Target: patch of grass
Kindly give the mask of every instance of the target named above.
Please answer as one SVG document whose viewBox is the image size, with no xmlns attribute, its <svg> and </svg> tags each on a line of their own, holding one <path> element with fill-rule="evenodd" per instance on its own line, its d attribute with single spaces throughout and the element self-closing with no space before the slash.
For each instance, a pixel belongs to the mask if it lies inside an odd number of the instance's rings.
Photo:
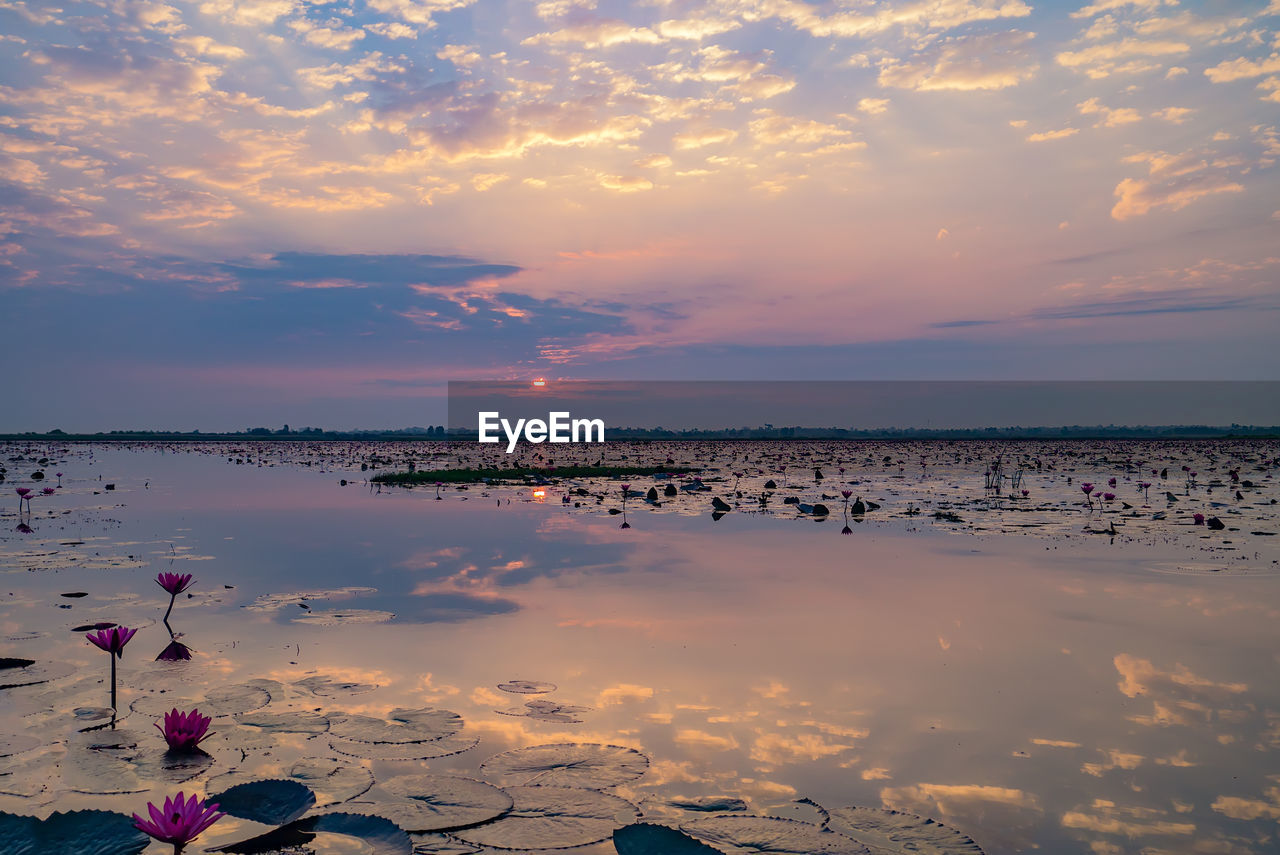
<svg viewBox="0 0 1280 855">
<path fill-rule="evenodd" d="M 372 483 L 405 486 L 433 486 L 436 482 L 449 483 L 478 483 L 484 481 L 521 481 L 532 478 L 557 479 L 599 477 L 649 476 L 657 474 L 699 470 L 676 470 L 666 467 L 642 466 L 562 466 L 551 470 L 544 468 L 470 469 L 421 470 L 410 472 L 382 473 L 371 478 Z"/>
</svg>

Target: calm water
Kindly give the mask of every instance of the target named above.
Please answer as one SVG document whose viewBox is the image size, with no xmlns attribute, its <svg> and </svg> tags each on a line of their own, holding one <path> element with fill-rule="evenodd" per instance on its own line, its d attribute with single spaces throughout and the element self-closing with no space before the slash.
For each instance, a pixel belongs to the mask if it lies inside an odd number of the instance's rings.
<svg viewBox="0 0 1280 855">
<path fill-rule="evenodd" d="M 547 743 L 602 743 L 636 748 L 651 759 L 647 774 L 608 790 L 672 826 L 696 815 L 671 803 L 703 797 L 741 798 L 752 813 L 816 820 L 811 805 L 886 807 L 932 817 L 972 836 L 987 852 L 1272 852 L 1280 818 L 1280 574 L 1268 528 L 1267 491 L 1255 498 L 1232 545 L 1201 527 L 1156 528 L 1133 495 L 1133 538 L 1089 535 L 1109 524 L 1081 509 L 1063 474 L 1037 473 L 1043 532 L 947 523 L 903 514 L 905 486 L 864 480 L 856 490 L 885 504 L 843 536 L 839 498 L 829 521 L 800 517 L 776 503 L 764 513 L 742 507 L 713 522 L 707 493 L 654 509 L 629 499 L 626 530 L 604 504 L 563 505 L 560 487 L 447 490 L 377 490 L 351 464 L 235 465 L 225 455 L 97 448 L 62 457 L 63 488 L 19 519 L 16 501 L 3 500 L 1 655 L 71 665 L 47 683 L 1 691 L 0 810 L 29 814 L 88 806 L 130 812 L 178 788 L 139 769 L 136 782 L 113 789 L 75 757 L 83 723 L 71 710 L 106 705 L 107 658 L 70 628 L 103 620 L 142 627 L 120 663 L 121 708 L 142 701 L 118 726 L 156 741 L 147 705 L 251 680 L 276 681 L 266 711 L 383 714 L 395 707 L 443 707 L 461 714 L 475 747 L 441 759 L 407 761 L 345 756 L 315 733 L 274 733 L 228 717 L 217 720 L 212 761 L 185 788 L 281 774 L 305 756 L 366 768 L 378 783 L 426 769 L 476 777 L 484 759 L 509 749 Z M 169 622 L 195 652 L 190 662 L 152 662 L 170 640 L 161 620 L 168 598 L 152 580 L 162 570 L 194 573 L 198 581 Z M 210 848 L 264 829 L 228 818 L 198 841 Z M 307 693 L 295 684 L 316 674 L 360 686 Z M 556 689 L 536 696 L 501 691 L 510 680 L 545 681 Z M 562 705 L 539 718 L 515 716 L 531 698 Z M 421 852 L 485 850 L 423 837 Z M 810 480 L 778 494 L 826 495 Z M 32 466 L 11 460 L 7 489 Z M 1189 489 L 1179 507 L 1210 502 Z"/>
</svg>

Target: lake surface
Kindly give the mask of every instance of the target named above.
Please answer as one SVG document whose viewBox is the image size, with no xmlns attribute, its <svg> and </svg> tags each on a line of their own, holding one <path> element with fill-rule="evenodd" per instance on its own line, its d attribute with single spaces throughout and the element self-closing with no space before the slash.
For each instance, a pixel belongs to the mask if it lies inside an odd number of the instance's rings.
<svg viewBox="0 0 1280 855">
<path fill-rule="evenodd" d="M 1110 452 L 1076 444 L 887 446 L 824 444 L 753 443 L 715 448 L 610 446 L 611 460 L 675 459 L 675 470 L 717 457 L 701 474 L 705 486 L 650 505 L 638 494 L 669 479 L 632 476 L 624 523 L 619 481 L 401 489 L 370 485 L 360 463 L 398 469 L 400 456 L 450 463 L 449 452 L 352 444 L 317 446 L 8 446 L 0 536 L 0 655 L 34 661 L 48 679 L 0 692 L 0 810 L 22 815 L 91 807 L 129 813 L 180 789 L 213 793 L 237 782 L 289 775 L 305 757 L 343 772 L 329 795 L 355 813 L 375 813 L 394 779 L 431 772 L 515 785 L 529 782 L 484 761 L 505 751 L 550 743 L 632 747 L 650 761 L 640 777 L 594 788 L 628 801 L 646 820 L 679 827 L 725 813 L 774 816 L 821 826 L 826 811 L 858 804 L 930 817 L 971 837 L 985 852 L 1274 852 L 1280 843 L 1280 580 L 1274 443 L 1128 444 Z M 402 759 L 384 743 L 350 738 L 358 718 L 424 706 L 454 711 L 466 724 L 425 759 Z M 164 745 L 151 723 L 181 698 L 220 712 L 201 768 L 165 769 L 152 754 Z M 108 657 L 72 629 L 102 622 L 141 628 L 120 661 L 117 728 L 91 731 L 108 702 Z M 153 661 L 171 641 L 162 619 L 169 599 L 153 579 L 161 570 L 195 574 L 168 621 L 192 659 Z M 414 837 L 421 853 L 502 851 L 476 830 Z M 228 816 L 187 851 L 227 844 L 270 828 Z M 984 488 L 994 448 L 1024 473 L 997 496 Z M 20 513 L 15 492 L 38 469 L 60 487 Z M 308 852 L 378 851 L 355 839 L 320 836 Z M 845 514 L 841 488 L 881 506 L 857 518 Z M 798 512 L 787 497 L 830 506 L 827 518 Z M 735 509 L 713 520 L 711 497 L 723 496 Z M 1225 522 L 1221 531 L 1194 523 L 1194 512 Z M 85 744 L 123 731 L 119 746 Z M 614 852 L 607 840 L 580 852 Z"/>
</svg>

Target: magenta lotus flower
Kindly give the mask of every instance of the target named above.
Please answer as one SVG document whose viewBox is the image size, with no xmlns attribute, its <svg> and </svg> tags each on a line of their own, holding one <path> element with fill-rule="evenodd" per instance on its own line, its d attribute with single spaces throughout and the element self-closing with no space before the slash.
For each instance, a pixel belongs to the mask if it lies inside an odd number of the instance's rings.
<svg viewBox="0 0 1280 855">
<path fill-rule="evenodd" d="M 15 489 L 15 491 L 20 497 L 24 498 L 31 492 L 30 488 L 20 487 Z"/>
<path fill-rule="evenodd" d="M 117 710 L 117 659 L 122 658 L 123 651 L 125 646 L 138 630 L 119 626 L 108 629 L 91 632 L 86 634 L 87 639 L 96 646 L 108 653 L 111 667 L 110 697 L 112 710 Z"/>
<path fill-rule="evenodd" d="M 1021 492 L 1022 496 L 1025 498 L 1029 496 L 1029 490 L 1025 489 L 1022 489 Z"/>
<path fill-rule="evenodd" d="M 100 649 L 121 658 L 125 646 L 138 630 L 117 626 L 112 628 L 86 634 L 87 639 Z"/>
<path fill-rule="evenodd" d="M 852 496 L 852 491 L 848 490 L 841 490 L 841 493 L 844 499 L 848 499 Z"/>
<path fill-rule="evenodd" d="M 852 530 L 846 523 L 841 530 L 841 535 L 852 535 Z"/>
<path fill-rule="evenodd" d="M 174 855 L 179 855 L 187 844 L 225 815 L 219 811 L 217 804 L 207 805 L 194 793 L 187 800 L 180 791 L 176 797 L 165 798 L 162 809 L 151 803 L 147 804 L 150 820 L 144 819 L 135 813 L 133 817 L 135 827 L 161 842 L 174 844 Z"/>
<path fill-rule="evenodd" d="M 1193 523 L 1198 526 L 1204 524 L 1205 520 L 1205 516 L 1201 513 L 1194 513 L 1193 516 Z"/>
<path fill-rule="evenodd" d="M 630 490 L 630 483 L 625 483 L 621 485 L 621 489 L 624 494 Z"/>
<path fill-rule="evenodd" d="M 192 574 L 180 574 L 169 572 L 160 572 L 156 578 L 156 582 L 167 592 L 172 596 L 176 596 L 184 592 L 190 587 L 194 580 Z"/>
<path fill-rule="evenodd" d="M 175 708 L 164 715 L 163 724 L 156 722 L 155 726 L 161 731 L 171 751 L 190 752 L 196 750 L 200 742 L 212 735 L 208 730 L 212 718 L 200 714 L 197 708 L 183 714 Z"/>
<path fill-rule="evenodd" d="M 1108 481 L 1108 486 L 1113 487 L 1117 486 L 1117 480 L 1115 477 L 1111 477 Z"/>
<path fill-rule="evenodd" d="M 1094 484 L 1085 482 L 1080 485 L 1081 490 L 1088 496 L 1091 494 L 1094 488 Z"/>
<path fill-rule="evenodd" d="M 1109 492 L 1105 492 L 1103 495 L 1103 499 L 1108 502 L 1113 501 L 1116 497 L 1115 493 Z"/>
</svg>

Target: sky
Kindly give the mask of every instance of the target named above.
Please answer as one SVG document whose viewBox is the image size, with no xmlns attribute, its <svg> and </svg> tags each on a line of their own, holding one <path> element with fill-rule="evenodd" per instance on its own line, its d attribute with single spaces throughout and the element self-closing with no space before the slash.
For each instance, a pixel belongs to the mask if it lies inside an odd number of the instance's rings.
<svg viewBox="0 0 1280 855">
<path fill-rule="evenodd" d="M 205 0 L 193 3 L 0 0 L 0 295 L 5 343 L 0 430 L 237 429 L 254 426 L 397 427 L 443 423 L 447 380 L 576 379 L 1280 379 L 1280 180 L 1280 1 L 782 0 L 496 2 L 492 0 Z"/>
</svg>

